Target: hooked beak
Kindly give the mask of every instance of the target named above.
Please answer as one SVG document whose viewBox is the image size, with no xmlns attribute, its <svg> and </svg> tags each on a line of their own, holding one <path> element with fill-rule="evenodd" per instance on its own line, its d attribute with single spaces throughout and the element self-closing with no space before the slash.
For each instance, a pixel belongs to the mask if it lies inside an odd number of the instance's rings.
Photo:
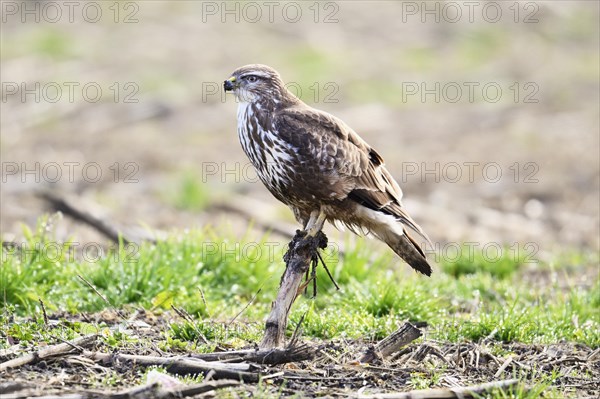
<svg viewBox="0 0 600 399">
<path fill-rule="evenodd" d="M 230 77 L 229 79 L 225 80 L 223 86 L 224 86 L 224 90 L 225 92 L 229 91 L 233 91 L 235 87 L 234 83 L 236 80 L 236 78 L 234 77 Z"/>
</svg>

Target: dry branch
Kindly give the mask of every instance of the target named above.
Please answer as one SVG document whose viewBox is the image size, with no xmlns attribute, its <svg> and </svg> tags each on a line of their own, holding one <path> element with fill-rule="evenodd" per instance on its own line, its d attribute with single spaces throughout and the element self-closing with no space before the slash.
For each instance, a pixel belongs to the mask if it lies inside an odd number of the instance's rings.
<svg viewBox="0 0 600 399">
<path fill-rule="evenodd" d="M 514 387 L 519 381 L 515 379 L 490 382 L 476 386 L 452 388 L 444 388 L 403 392 L 381 394 L 369 395 L 357 395 L 361 399 L 473 399 L 478 398 L 482 395 L 493 390 L 505 390 Z"/>
<path fill-rule="evenodd" d="M 228 379 L 241 380 L 245 382 L 257 382 L 259 378 L 259 373 L 253 372 L 255 366 L 244 363 L 237 363 L 209 362 L 188 357 L 162 357 L 122 354 L 110 354 L 106 353 L 85 351 L 82 355 L 95 361 L 105 364 L 111 364 L 115 362 L 134 363 L 145 367 L 152 366 L 160 366 L 165 367 L 166 371 L 175 374 L 184 375 L 205 374 L 212 371 L 214 379 Z"/>
<path fill-rule="evenodd" d="M 361 363 L 368 363 L 378 358 L 385 358 L 396 352 L 402 347 L 418 338 L 422 335 L 420 330 L 410 323 L 406 322 L 394 332 L 382 340 L 373 348 L 367 351 L 360 360 Z"/>
<path fill-rule="evenodd" d="M 166 399 L 186 397 L 193 396 L 209 392 L 216 390 L 240 385 L 240 382 L 235 380 L 222 380 L 220 381 L 211 381 L 199 384 L 191 385 L 180 388 L 167 391 L 162 391 L 157 395 L 157 399 Z"/>
<path fill-rule="evenodd" d="M 306 360 L 313 358 L 317 350 L 309 345 L 300 345 L 291 348 L 281 349 L 253 350 L 235 351 L 201 354 L 194 354 L 192 357 L 206 361 L 227 361 L 228 363 L 241 362 L 249 362 L 261 364 L 275 365 Z"/>
<path fill-rule="evenodd" d="M 4 382 L 0 383 L 0 394 L 0 398 L 4 398 L 7 394 L 20 391 L 31 388 L 34 386 L 20 382 L 8 381 L 10 382 Z"/>
<path fill-rule="evenodd" d="M 66 199 L 59 196 L 55 193 L 48 191 L 44 191 L 39 194 L 39 197 L 45 200 L 55 211 L 59 211 L 75 220 L 90 226 L 112 241 L 118 243 L 120 237 L 125 244 L 134 243 L 137 241 L 130 237 L 126 237 L 119 229 L 108 222 L 81 209 L 77 206 Z M 138 241 L 147 241 L 153 243 L 157 241 L 149 236 L 139 237 Z"/>
<path fill-rule="evenodd" d="M 260 349 L 269 349 L 282 347 L 284 343 L 285 330 L 287 325 L 288 317 L 291 307 L 297 296 L 302 278 L 309 269 L 311 262 L 318 262 L 317 254 L 319 249 L 326 248 L 327 244 L 327 238 L 321 231 L 315 236 L 306 236 L 305 232 L 297 230 L 296 234 L 290 243 L 288 250 L 283 258 L 286 263 L 286 268 L 281 279 L 279 290 L 271 311 L 267 319 L 265 327 L 265 334 L 260 344 Z"/>
<path fill-rule="evenodd" d="M 138 386 L 113 394 L 108 394 L 106 398 L 115 399 L 126 399 L 157 398 L 160 391 L 160 383 L 153 383 L 145 385 Z"/>
<path fill-rule="evenodd" d="M 89 346 L 95 342 L 98 336 L 97 334 L 91 334 L 66 342 L 48 347 L 35 352 L 26 354 L 22 356 L 5 362 L 0 364 L 0 372 L 7 370 L 11 368 L 15 368 L 47 358 L 69 354 L 74 351 L 78 351 L 81 348 Z"/>
<path fill-rule="evenodd" d="M 495 378 L 499 377 L 510 364 L 513 360 L 513 358 L 512 356 L 508 356 L 508 357 L 501 366 L 495 374 L 494 376 Z"/>
<path fill-rule="evenodd" d="M 7 396 L 2 396 L 3 399 L 25 399 L 29 398 L 48 399 L 171 399 L 188 397 L 198 395 L 216 390 L 240 385 L 240 381 L 230 380 L 222 380 L 220 381 L 211 381 L 198 384 L 188 385 L 182 385 L 172 389 L 164 389 L 157 383 L 149 384 L 132 388 L 116 393 L 93 391 L 84 391 L 66 394 L 47 395 L 42 392 L 42 396 L 37 396 L 29 392 L 19 393 Z"/>
</svg>

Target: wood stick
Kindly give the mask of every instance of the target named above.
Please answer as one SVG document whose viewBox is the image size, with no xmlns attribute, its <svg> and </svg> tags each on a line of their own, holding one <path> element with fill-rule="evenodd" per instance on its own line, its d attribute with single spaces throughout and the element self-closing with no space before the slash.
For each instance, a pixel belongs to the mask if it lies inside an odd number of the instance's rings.
<svg viewBox="0 0 600 399">
<path fill-rule="evenodd" d="M 155 365 L 165 367 L 167 371 L 173 373 L 181 375 L 198 374 L 205 374 L 210 371 L 214 371 L 213 378 L 218 379 L 227 379 L 242 380 L 245 382 L 257 382 L 260 374 L 250 371 L 254 368 L 251 364 L 237 363 L 209 362 L 188 357 L 162 357 L 122 354 L 112 354 L 97 352 L 85 351 L 82 355 L 97 362 L 108 363 L 118 362 L 133 363 L 146 367 Z"/>
<path fill-rule="evenodd" d="M 332 275 L 322 257 L 320 253 L 317 252 L 317 257 L 318 255 L 319 260 L 323 266 L 328 276 L 334 285 L 336 289 L 337 290 L 338 290 L 339 292 L 340 288 L 335 280 Z"/>
<path fill-rule="evenodd" d="M 118 243 L 120 234 L 118 229 L 101 219 L 89 213 L 79 209 L 70 203 L 65 199 L 60 197 L 56 194 L 48 191 L 44 191 L 39 194 L 40 197 L 49 203 L 54 210 L 59 211 L 74 219 L 92 227 L 112 241 Z M 132 242 L 132 241 L 121 235 L 122 239 L 125 244 Z"/>
<path fill-rule="evenodd" d="M 138 241 L 145 241 L 156 244 L 156 240 L 148 234 L 138 237 L 135 240 L 130 237 L 126 237 L 118 228 L 110 223 L 79 208 L 67 200 L 50 191 L 45 191 L 38 194 L 38 196 L 46 201 L 55 211 L 59 211 L 72 218 L 93 228 L 112 241 L 118 244 L 120 236 L 124 244 L 134 244 Z"/>
<path fill-rule="evenodd" d="M 409 322 L 406 322 L 394 332 L 379 342 L 374 348 L 367 351 L 360 360 L 361 363 L 368 363 L 377 358 L 385 358 L 398 351 L 402 347 L 415 340 L 422 335 L 421 331 Z"/>
<path fill-rule="evenodd" d="M 227 361 L 232 363 L 237 362 L 250 362 L 260 364 L 274 365 L 300 361 L 308 360 L 314 357 L 316 349 L 308 345 L 299 345 L 291 348 L 281 349 L 255 350 L 232 351 L 201 354 L 195 354 L 191 357 L 201 359 L 207 361 Z"/>
<path fill-rule="evenodd" d="M 262 290 L 262 288 L 261 286 L 258 290 L 246 305 L 232 318 L 226 326 L 227 329 L 244 311 L 255 301 L 255 300 L 259 294 Z"/>
<path fill-rule="evenodd" d="M 83 391 L 75 393 L 37 396 L 32 396 L 31 393 L 18 394 L 6 396 L 6 399 L 25 399 L 29 398 L 46 399 L 142 399 L 146 398 L 161 399 L 173 399 L 194 396 L 216 390 L 240 385 L 240 382 L 235 380 L 222 380 L 220 381 L 211 381 L 203 383 L 190 385 L 184 385 L 171 389 L 162 389 L 159 384 L 155 383 L 135 387 L 116 393 L 107 393 L 96 391 Z"/>
<path fill-rule="evenodd" d="M 510 364 L 513 360 L 513 358 L 512 356 L 508 356 L 508 357 L 497 371 L 494 376 L 496 378 L 498 378 Z"/>
<path fill-rule="evenodd" d="M 304 231 L 297 230 L 295 237 L 291 241 L 287 252 L 284 257 L 286 264 L 286 268 L 281 279 L 279 290 L 271 311 L 267 319 L 265 327 L 265 334 L 259 346 L 262 349 L 280 348 L 284 346 L 285 336 L 285 330 L 287 325 L 288 317 L 291 307 L 298 295 L 298 290 L 304 274 L 308 271 L 311 263 L 317 251 L 321 248 L 325 248 L 327 244 L 326 236 L 320 231 L 315 237 L 307 236 Z"/>
<path fill-rule="evenodd" d="M 56 356 L 65 355 L 77 350 L 76 348 L 89 346 L 95 342 L 99 334 L 91 334 L 85 336 L 74 339 L 74 340 L 51 346 L 44 349 L 41 349 L 35 352 L 26 354 L 22 356 L 5 362 L 0 364 L 0 372 L 7 370 L 11 368 L 15 368 L 47 358 Z"/>
<path fill-rule="evenodd" d="M 368 395 L 358 395 L 358 398 L 365 399 L 452 399 L 473 399 L 481 397 L 481 395 L 496 389 L 501 390 L 505 390 L 514 386 L 520 382 L 516 379 L 496 381 L 474 386 L 453 388 L 443 388 L 392 393 Z"/>
<path fill-rule="evenodd" d="M 160 383 L 151 383 L 153 384 L 148 384 L 131 388 L 114 394 L 107 395 L 107 398 L 114 399 L 130 399 L 138 397 L 141 398 L 156 398 L 158 393 L 160 392 Z"/>
<path fill-rule="evenodd" d="M 4 382 L 0 383 L 0 397 L 2 398 L 6 397 L 1 395 L 6 395 L 10 393 L 21 391 L 27 389 L 32 388 L 35 386 L 26 383 L 9 381 L 10 382 Z"/>
<path fill-rule="evenodd" d="M 210 381 L 203 383 L 191 385 L 187 385 L 181 388 L 166 391 L 162 391 L 155 397 L 158 399 L 170 399 L 193 396 L 216 390 L 240 385 L 240 382 L 235 380 L 222 380 L 218 381 Z"/>
</svg>

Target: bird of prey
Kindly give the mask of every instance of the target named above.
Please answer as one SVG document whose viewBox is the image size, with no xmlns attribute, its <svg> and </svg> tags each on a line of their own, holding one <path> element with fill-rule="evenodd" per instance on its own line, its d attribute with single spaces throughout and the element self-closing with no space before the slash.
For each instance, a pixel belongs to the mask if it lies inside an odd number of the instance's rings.
<svg viewBox="0 0 600 399">
<path fill-rule="evenodd" d="M 430 242 L 427 236 L 408 214 L 401 203 L 402 190 L 385 167 L 383 158 L 353 130 L 340 119 L 326 112 L 310 107 L 288 91 L 278 72 L 269 66 L 258 64 L 251 64 L 236 69 L 224 83 L 224 91 L 233 91 L 238 103 L 237 117 L 238 135 L 243 149 L 255 168 L 260 179 L 276 198 L 291 208 L 297 221 L 302 225 L 309 236 L 314 236 L 321 231 L 325 221 L 335 224 L 341 223 L 357 234 L 370 233 L 385 243 L 414 269 L 426 275 L 431 275 L 432 269 L 418 243 L 410 234 L 407 228 Z"/>
</svg>

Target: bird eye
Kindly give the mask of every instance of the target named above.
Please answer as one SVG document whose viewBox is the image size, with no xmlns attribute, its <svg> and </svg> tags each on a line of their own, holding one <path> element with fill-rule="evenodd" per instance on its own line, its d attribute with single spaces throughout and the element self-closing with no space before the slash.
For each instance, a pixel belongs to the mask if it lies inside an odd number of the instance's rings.
<svg viewBox="0 0 600 399">
<path fill-rule="evenodd" d="M 255 82 L 257 81 L 257 77 L 253 75 L 250 75 L 246 77 L 246 80 L 250 82 Z"/>
</svg>

